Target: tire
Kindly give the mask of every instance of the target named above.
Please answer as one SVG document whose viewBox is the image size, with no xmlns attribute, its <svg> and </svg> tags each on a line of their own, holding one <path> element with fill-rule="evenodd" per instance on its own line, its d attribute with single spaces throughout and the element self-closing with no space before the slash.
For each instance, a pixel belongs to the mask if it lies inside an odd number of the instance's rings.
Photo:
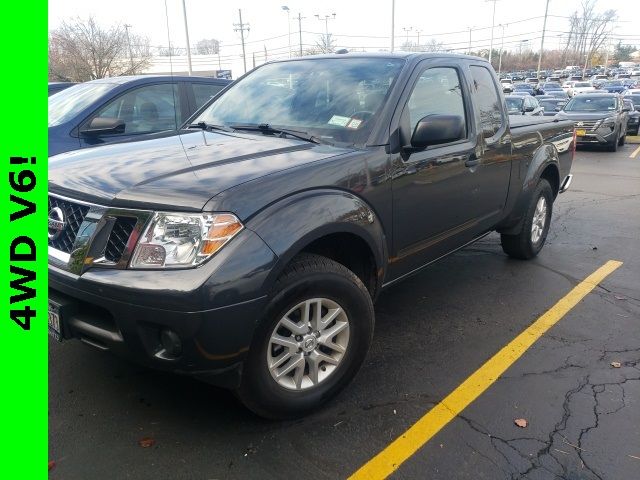
<svg viewBox="0 0 640 480">
<path fill-rule="evenodd" d="M 299 417 L 317 408 L 340 392 L 356 374 L 365 358 L 373 336 L 374 312 L 371 296 L 361 280 L 344 266 L 328 258 L 312 254 L 301 254 L 294 258 L 277 280 L 264 315 L 254 334 L 254 339 L 244 366 L 241 384 L 236 393 L 245 406 L 260 416 L 271 419 L 285 419 Z M 321 318 L 326 319 L 330 315 L 338 315 L 322 329 L 316 329 L 316 308 L 321 304 Z M 304 305 L 310 304 L 308 319 L 314 327 L 306 332 L 290 330 L 288 327 L 305 328 Z M 339 322 L 340 333 L 333 336 L 328 332 L 337 331 Z M 321 359 L 331 356 L 333 364 Z M 295 364 L 291 371 L 285 372 Z"/>
<path fill-rule="evenodd" d="M 619 139 L 617 137 L 617 132 L 614 140 L 607 145 L 607 150 L 610 152 L 617 152 L 619 143 Z"/>
<path fill-rule="evenodd" d="M 626 141 L 626 131 L 624 131 L 618 142 L 618 146 L 624 146 Z"/>
<path fill-rule="evenodd" d="M 518 234 L 511 235 L 505 234 L 501 234 L 501 245 L 504 252 L 512 258 L 527 260 L 535 257 L 540 251 L 544 245 L 549 229 L 552 214 L 553 200 L 553 193 L 549 182 L 545 179 L 540 179 L 532 196 L 525 215 L 521 230 Z M 540 224 L 539 207 L 542 198 L 544 200 L 545 214 Z M 535 236 L 533 231 L 534 221 L 536 222 L 537 230 Z"/>
</svg>

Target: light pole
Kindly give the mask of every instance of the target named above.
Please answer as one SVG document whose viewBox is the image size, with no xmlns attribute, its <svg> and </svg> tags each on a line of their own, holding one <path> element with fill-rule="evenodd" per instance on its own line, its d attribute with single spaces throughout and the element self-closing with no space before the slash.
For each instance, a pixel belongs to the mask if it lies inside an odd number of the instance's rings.
<svg viewBox="0 0 640 480">
<path fill-rule="evenodd" d="M 189 77 L 192 75 L 192 63 L 191 58 L 190 45 L 188 29 L 187 15 L 186 10 L 185 0 L 182 0 L 183 12 L 184 21 L 185 27 L 185 31 L 187 47 L 188 70 Z"/>
<path fill-rule="evenodd" d="M 395 51 L 394 50 L 394 46 L 395 26 L 395 0 L 392 0 L 392 5 L 391 3 L 392 8 L 391 15 L 391 52 Z"/>
<path fill-rule="evenodd" d="M 133 74 L 133 59 L 129 34 L 129 28 L 133 27 L 131 26 L 133 25 L 125 24 L 124 27 L 126 32 L 126 37 L 128 46 L 128 50 L 130 59 L 130 63 Z"/>
<path fill-rule="evenodd" d="M 406 43 L 408 46 L 409 40 L 409 33 L 412 29 L 412 27 L 403 27 L 404 32 L 405 30 L 406 36 Z"/>
<path fill-rule="evenodd" d="M 417 36 L 417 44 L 419 48 L 420 46 L 420 33 L 424 30 L 420 29 L 415 29 Z"/>
<path fill-rule="evenodd" d="M 493 2 L 493 13 L 492 17 L 491 38 L 490 45 L 489 60 L 490 65 L 492 60 L 493 43 L 494 37 L 495 15 L 496 8 L 496 4 L 498 0 L 485 0 L 488 1 Z"/>
<path fill-rule="evenodd" d="M 325 24 L 325 49 L 327 51 L 322 53 L 328 53 L 330 48 L 330 42 L 328 28 L 328 20 L 331 19 L 335 19 L 337 14 L 333 13 L 331 15 L 327 14 L 321 17 L 319 14 L 316 14 L 317 19 L 321 21 L 324 20 Z"/>
<path fill-rule="evenodd" d="M 290 15 L 290 10 L 288 6 L 285 5 L 281 7 L 287 14 L 288 28 L 288 41 L 289 53 L 289 57 L 290 59 L 292 55 L 291 44 L 291 36 Z"/>
<path fill-rule="evenodd" d="M 545 35 L 546 31 L 547 13 L 548 15 L 549 0 L 547 0 L 546 3 L 542 34 L 541 41 L 537 70 L 537 77 L 539 80 L 540 76 L 541 63 L 543 52 Z"/>
<path fill-rule="evenodd" d="M 467 52 L 470 56 L 471 52 L 472 36 L 472 34 L 473 26 L 469 26 L 471 27 L 468 27 L 469 31 L 469 35 L 468 52 Z"/>
<path fill-rule="evenodd" d="M 299 12 L 297 17 L 299 30 L 299 55 L 301 56 L 303 55 L 302 44 L 302 36 L 301 23 L 302 19 L 307 17 L 302 17 L 301 13 Z"/>
<path fill-rule="evenodd" d="M 505 27 L 509 25 L 507 24 L 500 24 L 499 26 L 502 28 L 501 43 L 499 58 L 498 75 L 500 75 L 501 71 L 502 58 L 504 41 L 504 37 Z"/>
</svg>

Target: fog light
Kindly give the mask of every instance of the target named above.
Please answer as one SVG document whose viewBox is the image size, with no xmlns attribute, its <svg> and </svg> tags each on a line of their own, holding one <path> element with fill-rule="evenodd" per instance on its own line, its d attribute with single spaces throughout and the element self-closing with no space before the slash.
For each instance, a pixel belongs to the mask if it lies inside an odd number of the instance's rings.
<svg viewBox="0 0 640 480">
<path fill-rule="evenodd" d="M 169 356 L 175 357 L 179 356 L 182 352 L 182 343 L 177 333 L 169 329 L 163 329 L 160 333 L 160 338 L 162 346 L 165 350 L 165 354 Z"/>
</svg>

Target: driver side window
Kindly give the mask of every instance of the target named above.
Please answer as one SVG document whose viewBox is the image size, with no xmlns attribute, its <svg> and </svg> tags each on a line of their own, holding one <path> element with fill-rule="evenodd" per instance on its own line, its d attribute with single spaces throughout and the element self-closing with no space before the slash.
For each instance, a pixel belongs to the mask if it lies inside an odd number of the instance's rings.
<svg viewBox="0 0 640 480">
<path fill-rule="evenodd" d="M 180 109 L 178 85 L 166 83 L 162 84 L 143 86 L 132 90 L 120 96 L 108 103 L 85 123 L 89 124 L 95 118 L 121 119 L 125 125 L 124 135 L 149 133 L 176 129 Z"/>
<path fill-rule="evenodd" d="M 456 69 L 448 67 L 428 68 L 422 73 L 417 81 L 405 108 L 405 113 L 408 117 L 411 133 L 409 139 L 413 134 L 417 124 L 423 117 L 430 115 L 457 115 L 463 118 L 465 126 L 467 124 L 462 91 L 459 76 Z"/>
</svg>

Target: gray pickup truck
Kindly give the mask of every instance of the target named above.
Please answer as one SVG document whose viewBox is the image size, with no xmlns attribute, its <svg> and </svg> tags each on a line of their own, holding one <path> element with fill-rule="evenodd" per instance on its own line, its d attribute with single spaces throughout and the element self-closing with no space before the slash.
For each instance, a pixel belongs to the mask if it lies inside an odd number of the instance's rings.
<svg viewBox="0 0 640 480">
<path fill-rule="evenodd" d="M 496 230 L 507 255 L 521 259 L 536 257 L 546 241 L 555 198 L 569 186 L 575 139 L 572 121 L 530 117 L 508 118 L 499 80 L 486 60 L 456 54 L 334 54 L 273 62 L 254 69 L 198 112 L 178 136 L 104 146 L 56 156 L 49 168 L 49 330 L 59 340 L 73 338 L 155 368 L 186 374 L 233 389 L 248 408 L 267 418 L 302 416 L 337 394 L 355 376 L 368 351 L 374 328 L 374 301 L 380 292 L 437 260 Z"/>
</svg>

